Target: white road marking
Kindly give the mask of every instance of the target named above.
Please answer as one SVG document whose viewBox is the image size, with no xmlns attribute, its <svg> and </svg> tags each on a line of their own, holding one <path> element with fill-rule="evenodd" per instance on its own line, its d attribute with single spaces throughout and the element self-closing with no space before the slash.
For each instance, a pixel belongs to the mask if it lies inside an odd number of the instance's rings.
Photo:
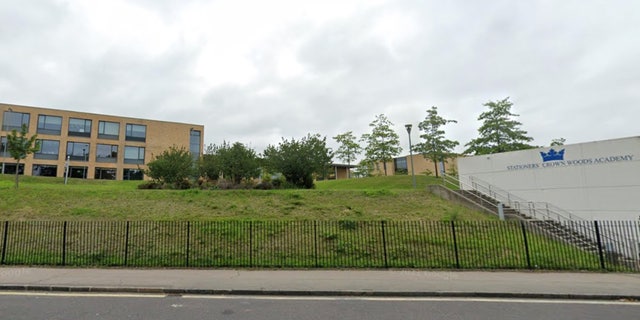
<svg viewBox="0 0 640 320">
<path fill-rule="evenodd" d="M 191 294 L 179 295 L 132 293 L 107 293 L 85 292 L 46 292 L 24 291 L 0 291 L 0 296 L 40 296 L 63 297 L 100 297 L 123 298 L 159 298 L 174 297 L 188 299 L 213 299 L 226 300 L 239 299 L 256 300 L 323 301 L 337 301 L 352 300 L 356 301 L 401 302 L 474 302 L 501 303 L 517 303 L 540 304 L 579 304 L 602 305 L 625 305 L 640 306 L 640 301 L 619 301 L 597 300 L 546 299 L 500 298 L 476 298 L 454 297 L 381 297 L 359 296 L 293 296 L 253 295 L 195 295 Z M 173 304 L 172 307 L 176 308 L 183 307 L 181 304 Z"/>
<path fill-rule="evenodd" d="M 312 300 L 325 301 L 354 300 L 369 301 L 385 301 L 396 302 L 400 301 L 415 302 L 428 301 L 441 302 L 468 302 L 517 303 L 557 304 L 587 304 L 610 305 L 636 305 L 640 306 L 640 302 L 636 301 L 581 300 L 561 299 L 550 299 L 494 298 L 476 298 L 454 297 L 373 297 L 351 296 L 263 296 L 224 295 L 183 295 L 182 297 L 186 299 L 238 299 L 265 300 L 301 300 L 314 301 Z"/>
<path fill-rule="evenodd" d="M 131 293 L 107 293 L 85 292 L 45 292 L 23 291 L 0 291 L 0 295 L 11 296 L 47 296 L 70 297 L 104 297 L 127 298 L 164 298 L 169 295 L 163 294 L 147 294 L 139 293 L 141 294 Z"/>
</svg>

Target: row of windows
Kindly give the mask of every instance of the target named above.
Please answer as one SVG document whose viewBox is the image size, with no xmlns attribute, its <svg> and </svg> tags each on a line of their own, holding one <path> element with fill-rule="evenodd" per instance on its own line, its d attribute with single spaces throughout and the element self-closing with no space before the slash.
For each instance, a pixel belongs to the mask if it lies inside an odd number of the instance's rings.
<svg viewBox="0 0 640 320">
<path fill-rule="evenodd" d="M 37 134 L 61 135 L 63 121 L 61 116 L 42 115 L 38 115 L 38 119 Z M 30 114 L 10 111 L 4 111 L 2 127 L 2 131 L 20 130 L 23 125 L 28 125 L 30 120 Z M 89 119 L 69 118 L 68 136 L 89 137 L 91 136 L 93 121 Z M 107 139 L 119 140 L 120 134 L 120 123 L 107 121 L 98 121 L 98 138 Z M 125 131 L 125 141 L 137 141 L 146 142 L 146 126 L 137 124 L 126 124 Z"/>
<path fill-rule="evenodd" d="M 54 165 L 50 165 L 34 164 L 32 168 L 32 176 L 45 176 L 54 177 L 58 176 L 58 166 Z M 113 168 L 102 168 L 96 167 L 94 171 L 94 179 L 116 180 L 117 175 L 117 169 Z M 15 174 L 17 169 L 19 174 L 24 174 L 24 163 L 18 166 L 14 163 L 3 163 L 0 167 L 0 173 L 9 174 Z M 70 166 L 68 176 L 71 178 L 76 178 L 87 179 L 88 167 L 84 166 Z M 136 169 L 123 169 L 123 180 L 143 180 L 143 174 L 142 170 Z M 64 171 L 64 167 L 60 169 Z"/>
<path fill-rule="evenodd" d="M 81 142 L 76 142 L 68 141 L 66 147 L 66 155 L 70 160 L 79 161 L 88 161 L 91 157 L 91 149 L 89 143 Z M 39 159 L 58 160 L 60 152 L 60 141 L 56 140 L 43 140 L 38 140 L 40 144 L 40 150 L 33 154 L 35 159 Z M 96 162 L 111 163 L 116 163 L 119 151 L 119 145 L 97 144 L 94 156 Z M 145 147 L 129 146 L 124 146 L 124 163 L 131 164 L 144 164 L 145 151 Z M 5 157 L 10 157 L 9 153 L 6 149 L 7 142 L 7 137 L 0 137 L 0 156 Z"/>
</svg>

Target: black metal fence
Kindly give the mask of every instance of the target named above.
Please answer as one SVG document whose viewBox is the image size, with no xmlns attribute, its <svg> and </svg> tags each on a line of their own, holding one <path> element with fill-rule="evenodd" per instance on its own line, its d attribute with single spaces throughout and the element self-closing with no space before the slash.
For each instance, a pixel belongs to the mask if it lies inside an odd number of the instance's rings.
<svg viewBox="0 0 640 320">
<path fill-rule="evenodd" d="M 449 269 L 528 269 L 640 271 L 638 251 L 640 228 L 638 222 L 573 222 L 566 230 L 595 230 L 593 237 L 585 236 L 586 232 L 566 232 L 562 236 L 548 231 L 536 223 L 520 221 L 345 221 L 201 221 L 197 222 L 167 221 L 8 221 L 0 224 L 1 257 L 0 265 L 44 265 L 214 268 L 218 267 L 347 268 L 426 268 Z"/>
</svg>

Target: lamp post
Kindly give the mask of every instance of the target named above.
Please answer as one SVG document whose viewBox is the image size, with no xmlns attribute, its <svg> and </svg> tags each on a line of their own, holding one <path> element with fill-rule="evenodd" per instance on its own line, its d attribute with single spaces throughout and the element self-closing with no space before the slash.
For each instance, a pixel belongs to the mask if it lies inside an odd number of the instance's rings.
<svg viewBox="0 0 640 320">
<path fill-rule="evenodd" d="M 86 179 L 86 164 L 87 163 L 83 164 L 83 179 Z M 86 157 L 86 150 L 85 148 L 81 149 L 83 150 L 83 161 L 87 162 Z"/>
<path fill-rule="evenodd" d="M 66 185 L 67 183 L 70 171 L 69 160 L 70 162 L 70 155 L 67 155 L 66 161 L 65 164 L 65 171 L 64 184 Z"/>
<path fill-rule="evenodd" d="M 415 190 L 416 186 L 416 181 L 414 169 L 413 160 L 412 147 L 411 138 L 411 134 L 412 124 L 406 124 L 405 127 L 407 131 L 409 138 L 409 149 L 410 153 L 411 169 L 412 179 L 413 187 Z"/>
</svg>

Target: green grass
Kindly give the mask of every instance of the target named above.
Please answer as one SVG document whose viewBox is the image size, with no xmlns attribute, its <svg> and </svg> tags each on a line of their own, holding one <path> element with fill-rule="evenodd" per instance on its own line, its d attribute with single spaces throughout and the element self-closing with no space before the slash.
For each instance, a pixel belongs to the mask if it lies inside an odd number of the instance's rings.
<svg viewBox="0 0 640 320">
<path fill-rule="evenodd" d="M 533 229 L 527 228 L 528 256 L 519 222 L 481 221 L 443 222 L 433 221 L 396 221 L 392 222 L 343 220 L 339 221 L 219 221 L 184 222 L 175 221 L 93 222 L 81 221 L 64 223 L 60 221 L 32 222 L 10 222 L 3 264 L 98 266 L 173 267 L 275 267 L 298 268 L 386 268 L 495 269 L 590 270 L 601 270 L 597 255 L 545 237 Z M 607 263 L 607 270 L 629 271 L 623 266 Z M 65 250 L 61 247 L 66 229 Z M 0 227 L 0 234 L 5 232 L 3 223 Z"/>
<path fill-rule="evenodd" d="M 20 189 L 13 188 L 13 175 L 0 175 L 0 190 L 2 197 L 0 204 L 0 220 L 64 220 L 68 221 L 105 220 L 166 220 L 177 221 L 244 220 L 339 220 L 347 219 L 363 221 L 380 220 L 477 220 L 496 219 L 491 216 L 443 200 L 426 191 L 426 184 L 439 183 L 437 179 L 424 176 L 418 177 L 419 187 L 413 190 L 410 176 L 394 176 L 318 182 L 314 190 L 138 190 L 139 181 L 115 181 L 70 179 L 66 186 L 62 178 L 53 178 L 21 176 Z"/>
<path fill-rule="evenodd" d="M 7 234 L 4 264 L 60 265 L 89 266 L 189 267 L 361 267 L 503 269 L 600 270 L 597 256 L 530 230 L 528 264 L 520 225 L 514 222 L 501 222 L 491 216 L 442 200 L 426 191 L 426 185 L 440 182 L 432 177 L 418 176 L 418 188 L 413 189 L 410 176 L 379 177 L 333 181 L 319 181 L 315 190 L 138 190 L 139 181 L 108 181 L 71 179 L 67 186 L 59 178 L 21 177 L 20 189 L 13 188 L 13 176 L 0 176 L 0 220 L 9 221 L 0 225 L 0 234 Z M 627 270 L 622 266 L 608 265 L 607 270 Z M 457 239 L 451 235 L 454 223 Z"/>
</svg>

